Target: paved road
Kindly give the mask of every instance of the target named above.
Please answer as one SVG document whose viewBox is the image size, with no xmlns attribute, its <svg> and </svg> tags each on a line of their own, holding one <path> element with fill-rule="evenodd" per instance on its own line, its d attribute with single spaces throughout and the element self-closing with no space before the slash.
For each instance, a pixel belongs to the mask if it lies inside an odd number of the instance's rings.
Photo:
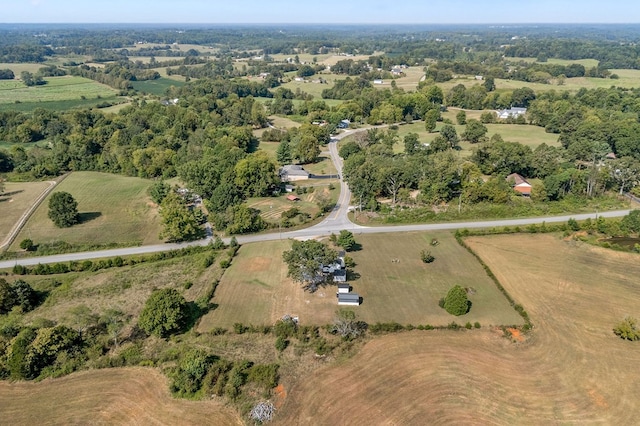
<svg viewBox="0 0 640 426">
<path fill-rule="evenodd" d="M 630 210 L 623 210 L 584 214 L 484 221 L 460 222 L 391 226 L 384 226 L 366 227 L 355 224 L 348 219 L 348 209 L 351 194 L 346 183 L 341 179 L 340 186 L 341 192 L 336 206 L 323 221 L 316 225 L 302 230 L 242 236 L 237 236 L 237 241 L 241 244 L 292 238 L 297 239 L 307 239 L 326 236 L 344 229 L 349 230 L 357 234 L 451 230 L 469 228 L 481 228 L 525 226 L 531 224 L 566 222 L 571 218 L 582 220 L 589 218 L 595 219 L 600 216 L 608 218 L 626 216 Z M 64 262 L 132 255 L 145 254 L 166 251 L 192 246 L 198 246 L 207 245 L 211 240 L 210 236 L 205 239 L 191 243 L 153 245 L 96 251 L 27 258 L 0 262 L 0 268 L 10 268 L 17 264 L 28 266 L 49 263 Z M 355 132 L 351 130 L 343 133 L 331 141 L 329 145 L 330 154 L 338 173 L 342 178 L 342 159 L 338 156 L 337 141 Z"/>
</svg>

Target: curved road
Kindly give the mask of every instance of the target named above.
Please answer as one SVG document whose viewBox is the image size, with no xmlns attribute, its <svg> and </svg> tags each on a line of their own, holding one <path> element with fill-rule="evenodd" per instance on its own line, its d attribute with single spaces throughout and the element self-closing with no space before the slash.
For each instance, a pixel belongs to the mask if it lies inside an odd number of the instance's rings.
<svg viewBox="0 0 640 426">
<path fill-rule="evenodd" d="M 622 210 L 583 214 L 485 221 L 458 222 L 392 226 L 386 226 L 366 227 L 357 225 L 350 221 L 347 215 L 351 193 L 346 183 L 342 178 L 342 159 L 338 156 L 337 141 L 353 133 L 355 130 L 350 130 L 332 139 L 329 145 L 329 151 L 333 162 L 340 176 L 340 195 L 336 206 L 323 221 L 316 225 L 302 230 L 235 237 L 240 244 L 293 238 L 298 239 L 307 239 L 326 236 L 341 230 L 349 230 L 356 234 L 451 230 L 469 228 L 483 228 L 524 226 L 532 224 L 565 222 L 572 218 L 577 220 L 596 219 L 600 216 L 608 218 L 626 216 L 630 210 Z M 17 264 L 28 266 L 39 264 L 74 261 L 151 253 L 166 251 L 197 245 L 207 245 L 211 240 L 211 236 L 203 240 L 179 244 L 173 243 L 74 253 L 18 259 L 0 262 L 0 269 L 12 267 Z"/>
</svg>

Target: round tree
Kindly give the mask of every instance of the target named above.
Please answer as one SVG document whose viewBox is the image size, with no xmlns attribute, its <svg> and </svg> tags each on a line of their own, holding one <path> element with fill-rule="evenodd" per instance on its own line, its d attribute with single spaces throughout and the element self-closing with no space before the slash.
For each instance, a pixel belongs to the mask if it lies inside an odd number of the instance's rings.
<svg viewBox="0 0 640 426">
<path fill-rule="evenodd" d="M 54 223 L 59 228 L 69 227 L 79 222 L 79 216 L 77 208 L 77 203 L 71 194 L 64 192 L 54 192 L 49 201 L 49 207 L 48 216 Z"/>
<path fill-rule="evenodd" d="M 449 313 L 453 315 L 458 316 L 466 314 L 469 310 L 470 304 L 467 298 L 466 290 L 458 285 L 456 285 L 450 289 L 444 301 L 444 309 Z"/>
<path fill-rule="evenodd" d="M 139 318 L 138 325 L 147 333 L 156 335 L 160 337 L 164 337 L 182 330 L 186 323 L 188 315 L 187 303 L 183 296 L 175 289 L 163 289 L 154 291 L 147 300 Z"/>
</svg>

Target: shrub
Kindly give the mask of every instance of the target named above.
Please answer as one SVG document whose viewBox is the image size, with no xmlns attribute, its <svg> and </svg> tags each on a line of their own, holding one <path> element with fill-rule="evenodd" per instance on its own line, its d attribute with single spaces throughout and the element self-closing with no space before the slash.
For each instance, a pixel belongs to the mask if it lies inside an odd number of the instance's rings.
<svg viewBox="0 0 640 426">
<path fill-rule="evenodd" d="M 474 324 L 474 328 L 478 329 L 481 328 L 481 324 L 479 322 L 475 322 Z"/>
<path fill-rule="evenodd" d="M 138 321 L 140 328 L 150 334 L 154 334 L 160 337 L 164 337 L 182 330 L 186 324 L 188 316 L 188 306 L 186 301 L 183 296 L 174 289 L 161 289 L 153 292 L 146 302 Z"/>
<path fill-rule="evenodd" d="M 467 298 L 466 290 L 458 285 L 456 285 L 450 289 L 444 301 L 444 309 L 449 313 L 453 315 L 458 316 L 466 314 L 469 310 L 470 304 Z"/>
<path fill-rule="evenodd" d="M 636 326 L 637 322 L 635 318 L 630 317 L 626 317 L 623 321 L 618 324 L 613 328 L 613 332 L 618 336 L 626 340 L 635 341 L 640 340 L 640 330 Z"/>
<path fill-rule="evenodd" d="M 426 250 L 422 250 L 421 253 L 421 259 L 423 263 L 432 263 L 435 259 L 435 258 L 431 253 L 431 252 Z"/>
<path fill-rule="evenodd" d="M 276 340 L 275 342 L 275 346 L 277 350 L 281 352 L 285 350 L 288 346 L 289 345 L 289 341 L 284 337 L 283 336 L 279 336 Z"/>
<path fill-rule="evenodd" d="M 20 248 L 26 251 L 32 251 L 35 247 L 34 242 L 30 239 L 25 239 L 20 242 Z"/>
</svg>

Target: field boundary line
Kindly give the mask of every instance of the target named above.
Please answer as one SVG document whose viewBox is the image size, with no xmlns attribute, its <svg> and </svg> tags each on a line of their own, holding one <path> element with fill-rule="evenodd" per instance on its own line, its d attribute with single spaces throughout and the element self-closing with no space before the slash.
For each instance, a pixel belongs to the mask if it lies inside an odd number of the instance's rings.
<svg viewBox="0 0 640 426">
<path fill-rule="evenodd" d="M 30 217 L 54 188 L 67 177 L 71 173 L 66 173 L 56 180 L 49 181 L 50 185 L 41 193 L 31 206 L 31 207 L 24 212 L 13 227 L 5 240 L 0 247 L 0 251 L 6 251 L 11 245 Z"/>
</svg>

